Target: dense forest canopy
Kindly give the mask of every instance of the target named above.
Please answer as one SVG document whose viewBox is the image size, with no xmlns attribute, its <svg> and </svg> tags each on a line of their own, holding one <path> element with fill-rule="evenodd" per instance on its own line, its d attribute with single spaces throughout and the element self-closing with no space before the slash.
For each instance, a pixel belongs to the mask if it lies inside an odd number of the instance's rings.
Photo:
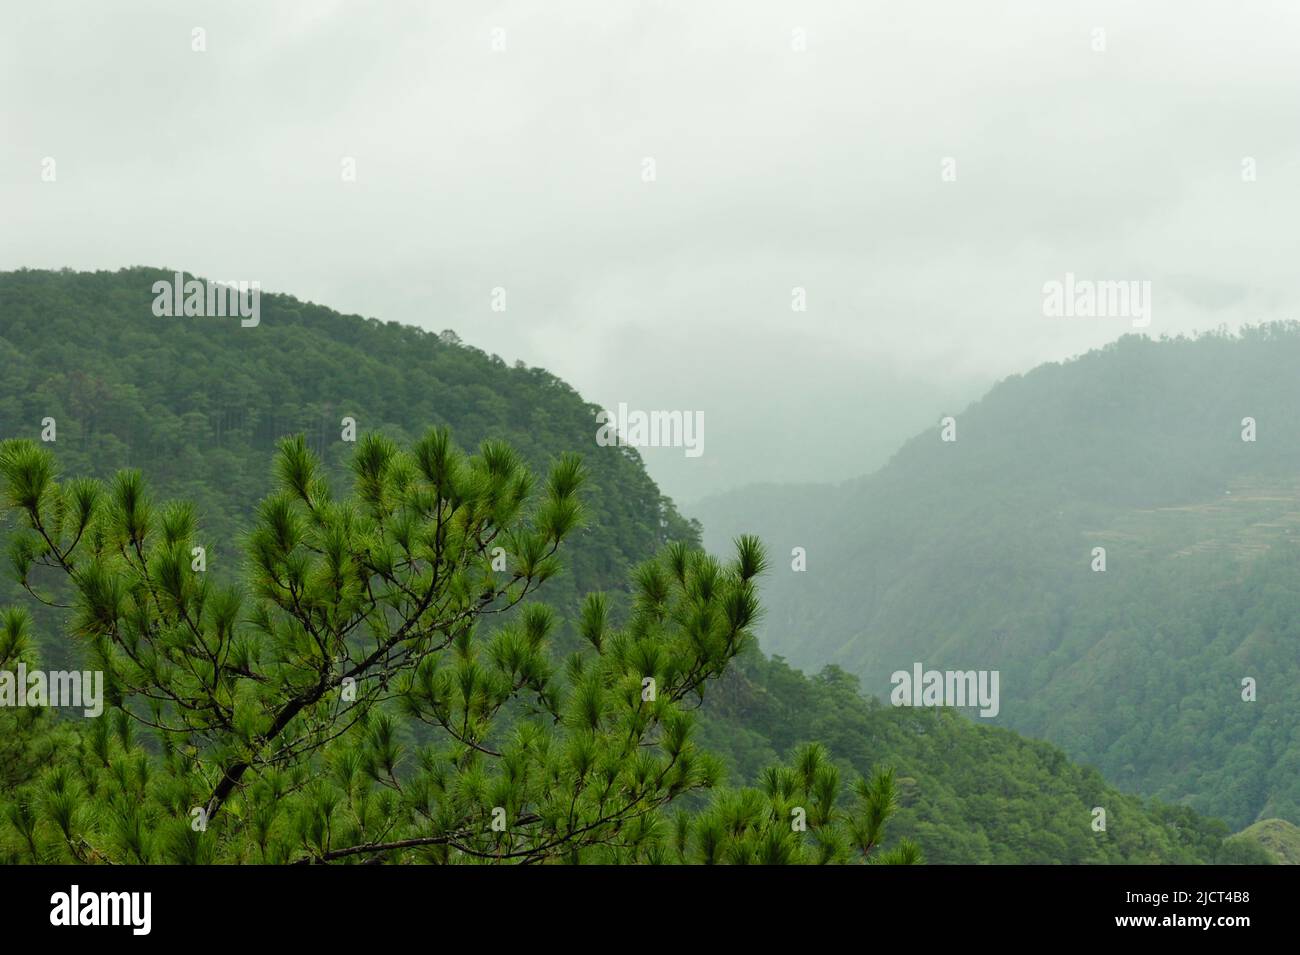
<svg viewBox="0 0 1300 955">
<path fill-rule="evenodd" d="M 941 426 L 915 437 L 878 473 L 833 487 L 758 487 L 705 501 L 696 510 L 713 547 L 741 524 L 766 539 L 776 555 L 806 548 L 806 573 L 774 573 L 765 592 L 769 610 L 762 643 L 803 668 L 834 662 L 860 676 L 868 693 L 886 695 L 891 672 L 920 660 L 928 665 L 998 669 L 1002 676 L 1001 725 L 1052 741 L 1123 788 L 1196 807 L 1239 828 L 1272 816 L 1300 822 L 1300 471 L 1300 324 L 1281 324 L 1158 342 L 1131 335 L 1071 362 L 1046 365 L 1005 381 L 965 411 L 954 410 L 956 441 L 943 441 Z M 1255 701 L 1247 701 L 1244 680 L 1254 681 Z"/>
<path fill-rule="evenodd" d="M 501 359 L 455 342 L 457 337 L 338 313 L 281 295 L 262 294 L 260 324 L 244 329 L 237 319 L 154 317 L 152 283 L 174 277 L 169 269 L 131 269 L 96 273 L 23 271 L 4 274 L 0 284 L 0 362 L 6 370 L 0 412 L 5 437 L 38 437 L 45 417 L 56 419 L 59 460 L 67 473 L 106 477 L 123 467 L 142 467 L 158 491 L 196 503 L 214 571 L 220 574 L 224 557 L 236 557 L 236 539 L 254 505 L 270 488 L 275 443 L 286 434 L 301 433 L 334 475 L 342 474 L 352 446 L 340 439 L 343 417 L 352 417 L 363 432 L 380 432 L 407 446 L 431 427 L 448 426 L 464 448 L 491 438 L 507 439 L 531 468 L 543 469 L 564 449 L 582 450 L 589 473 L 590 518 L 563 578 L 553 582 L 554 600 L 575 604 L 580 591 L 624 588 L 630 568 L 670 539 L 696 541 L 699 535 L 650 480 L 633 448 L 598 448 L 592 439 L 597 406 L 587 403 L 568 385 L 542 369 L 509 366 Z"/>
<path fill-rule="evenodd" d="M 353 445 L 339 440 L 342 418 L 354 418 L 362 435 L 411 448 L 432 428 L 446 427 L 462 448 L 502 440 L 518 451 L 521 465 L 543 474 L 571 451 L 583 460 L 585 524 L 572 530 L 560 573 L 547 582 L 546 601 L 558 610 L 550 636 L 558 659 L 580 647 L 584 597 L 594 591 L 608 591 L 611 626 L 625 626 L 635 609 L 635 570 L 671 544 L 694 545 L 701 530 L 660 494 L 633 448 L 601 447 L 594 441 L 596 407 L 544 370 L 512 366 L 441 334 L 337 313 L 281 295 L 263 294 L 259 326 L 243 329 L 237 321 L 155 317 L 151 310 L 151 283 L 173 273 L 159 268 L 92 273 L 24 271 L 0 275 L 0 358 L 7 372 L 0 393 L 0 437 L 37 439 L 44 418 L 57 420 L 55 451 L 60 472 L 109 480 L 119 468 L 140 467 L 155 495 L 192 501 L 214 581 L 229 583 L 239 575 L 257 503 L 272 490 L 276 444 L 285 434 L 303 434 L 302 452 L 320 457 L 322 480 L 337 494 L 350 487 Z M 1209 861 L 1219 854 L 1227 827 L 1196 814 L 1124 794 L 1053 747 L 949 713 L 893 709 L 861 696 L 856 678 L 834 667 L 810 678 L 750 646 L 739 654 L 705 696 L 697 734 L 701 747 L 719 757 L 733 784 L 760 783 L 769 767 L 786 760 L 795 775 L 767 778 L 784 799 L 797 788 L 800 760 L 807 760 L 804 787 L 833 770 L 845 787 L 856 774 L 877 786 L 876 769 L 890 765 L 897 802 L 891 833 L 914 839 L 934 862 L 1116 862 Z M 894 608 L 902 598 L 870 581 L 795 612 L 786 604 L 788 533 L 778 527 L 772 534 L 777 559 L 759 581 L 760 604 L 771 590 L 779 598 L 763 640 L 806 667 L 822 659 L 843 659 L 841 616 L 857 612 L 868 593 L 875 614 Z M 36 607 L 29 649 L 50 667 L 81 659 L 66 614 Z M 42 765 L 69 727 L 56 725 L 8 761 L 15 785 Z M 753 805 L 710 804 L 688 794 L 687 803 L 701 811 L 704 829 Z M 866 490 L 833 503 L 859 538 Z M 963 502 L 958 494 L 952 512 L 979 526 L 995 517 L 985 501 Z M 135 741 L 114 728 L 83 745 L 132 752 Z M 755 508 L 753 525 L 764 534 L 774 518 L 803 519 L 789 507 Z M 899 456 L 926 462 L 920 471 L 952 490 L 917 441 Z M 28 595 L 7 579 L 0 587 L 0 603 L 32 605 Z M 1090 826 L 1094 807 L 1108 806 L 1110 826 L 1102 833 Z M 871 534 L 899 528 L 904 514 L 894 514 Z M 1008 492 L 1005 513 L 1018 513 L 1024 500 Z M 810 567 L 828 559 L 830 550 L 813 546 Z M 1001 467 L 995 454 L 977 469 Z M 927 505 L 911 504 L 910 520 Z"/>
</svg>

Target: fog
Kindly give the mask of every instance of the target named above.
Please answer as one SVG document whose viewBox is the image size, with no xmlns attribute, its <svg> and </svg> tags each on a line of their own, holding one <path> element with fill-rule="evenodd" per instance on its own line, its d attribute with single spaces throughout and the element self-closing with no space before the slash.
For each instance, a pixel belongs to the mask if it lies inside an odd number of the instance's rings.
<svg viewBox="0 0 1300 955">
<path fill-rule="evenodd" d="M 753 481 L 840 480 L 877 467 L 904 438 L 975 398 L 996 379 L 1136 333 L 1158 336 L 1297 316 L 1294 226 L 1300 206 L 1300 7 L 1281 3 L 968 3 L 667 2 L 463 3 L 44 3 L 6 3 L 0 47 L 0 269 L 161 265 L 224 280 L 247 280 L 343 311 L 455 332 L 479 348 L 554 371 L 599 405 L 703 413 L 703 454 L 648 450 L 649 469 L 669 494 L 686 501 Z M 1116 315 L 1047 316 L 1043 286 L 1066 277 L 1151 283 L 1149 326 Z"/>
</svg>

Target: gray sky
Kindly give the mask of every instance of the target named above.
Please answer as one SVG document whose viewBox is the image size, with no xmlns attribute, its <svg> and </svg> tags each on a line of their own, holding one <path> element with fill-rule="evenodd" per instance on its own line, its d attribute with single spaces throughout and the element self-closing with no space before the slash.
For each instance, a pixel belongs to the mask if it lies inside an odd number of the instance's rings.
<svg viewBox="0 0 1300 955">
<path fill-rule="evenodd" d="M 345 311 L 457 332 L 472 345 L 554 370 L 599 404 L 705 412 L 705 454 L 689 459 L 678 448 L 648 453 L 649 468 L 668 492 L 684 501 L 754 480 L 839 480 L 872 468 L 905 437 L 963 405 L 999 377 L 1084 351 L 1133 330 L 1127 318 L 1045 318 L 1043 283 L 1065 277 L 1152 282 L 1152 334 L 1297 317 L 1296 224 L 1300 210 L 1300 3 L 784 2 L 328 3 L 0 1 L 0 9 L 0 268 L 169 266 L 217 278 L 244 279 Z M 792 288 L 806 288 L 807 312 L 791 311 Z M 491 311 L 492 288 L 507 289 L 506 312 Z M 355 157 L 356 182 L 342 181 L 342 157 Z M 192 51 L 193 28 L 206 30 L 206 52 Z M 56 181 L 41 181 L 44 158 L 56 159 Z M 1243 158 L 1254 159 L 1258 181 L 1243 182 Z M 944 158 L 955 159 L 956 181 L 942 180 Z M 644 158 L 654 158 L 656 181 L 643 182 Z"/>
</svg>

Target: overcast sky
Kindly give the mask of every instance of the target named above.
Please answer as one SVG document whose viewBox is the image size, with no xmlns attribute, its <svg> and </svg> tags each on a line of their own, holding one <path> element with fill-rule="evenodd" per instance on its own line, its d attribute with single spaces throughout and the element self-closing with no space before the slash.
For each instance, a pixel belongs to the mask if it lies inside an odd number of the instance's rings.
<svg viewBox="0 0 1300 955">
<path fill-rule="evenodd" d="M 1298 315 L 1300 190 L 1300 4 L 1255 2 L 787 2 L 687 0 L 501 3 L 77 2 L 2 0 L 0 30 L 0 268 L 167 266 L 217 278 L 245 279 L 341 310 L 456 332 L 482 349 L 551 369 L 601 405 L 705 412 L 704 455 L 688 459 L 679 448 L 647 455 L 653 476 L 681 501 L 755 480 L 841 480 L 872 468 L 904 438 L 976 397 L 997 378 L 1092 348 L 1133 330 L 1128 318 L 1046 318 L 1043 285 L 1072 271 L 1079 278 L 1152 282 L 1152 335 Z M 807 311 L 791 310 L 793 288 L 806 289 Z M 506 288 L 506 311 L 491 310 L 493 288 Z M 356 181 L 343 181 L 343 158 L 355 159 Z M 42 181 L 45 158 L 55 159 L 56 181 Z"/>
</svg>

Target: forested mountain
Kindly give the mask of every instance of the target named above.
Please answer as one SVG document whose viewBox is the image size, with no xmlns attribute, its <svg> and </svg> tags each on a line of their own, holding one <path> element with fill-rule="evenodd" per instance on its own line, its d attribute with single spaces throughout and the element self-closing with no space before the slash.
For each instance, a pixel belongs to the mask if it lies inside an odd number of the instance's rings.
<svg viewBox="0 0 1300 955">
<path fill-rule="evenodd" d="M 459 445 L 471 449 L 487 438 L 506 438 L 537 471 L 565 449 L 581 449 L 589 469 L 590 521 L 576 540 L 565 576 L 550 583 L 551 600 L 574 605 L 580 592 L 624 587 L 630 568 L 668 539 L 697 539 L 697 529 L 687 524 L 649 478 L 634 450 L 594 444 L 595 412 L 571 387 L 540 368 L 509 367 L 502 359 L 458 343 L 455 333 L 432 334 L 412 327 L 344 315 L 282 295 L 262 294 L 259 326 L 244 328 L 238 318 L 154 316 L 152 283 L 173 280 L 174 273 L 156 268 L 93 273 L 24 271 L 5 274 L 0 282 L 0 366 L 5 370 L 0 409 L 3 437 L 39 438 L 44 418 L 54 418 L 57 429 L 53 446 L 66 473 L 105 477 L 124 467 L 142 469 L 157 492 L 193 501 L 198 507 L 212 571 L 219 574 L 251 509 L 271 488 L 271 457 L 280 436 L 300 432 L 337 475 L 355 445 L 340 440 L 345 416 L 355 420 L 357 432 L 380 431 L 406 445 L 430 426 L 449 425 Z"/>
<path fill-rule="evenodd" d="M 835 663 L 860 676 L 869 694 L 888 694 L 891 673 L 922 661 L 927 667 L 1000 670 L 1002 705 L 996 722 L 1062 746 L 1071 757 L 1098 766 L 1115 785 L 1218 815 L 1238 829 L 1270 816 L 1300 821 L 1300 418 L 1300 326 L 1274 325 L 1189 339 L 1155 341 L 1133 336 L 1064 364 L 1049 364 L 1003 382 L 953 420 L 947 442 L 941 424 L 911 440 L 880 472 L 835 487 L 758 487 L 704 501 L 694 508 L 712 548 L 743 524 L 785 559 L 769 581 L 764 645 L 805 669 Z M 794 571 L 788 556 L 795 547 L 806 548 L 806 572 Z"/>
<path fill-rule="evenodd" d="M 564 572 L 543 596 L 571 618 L 589 590 L 625 591 L 630 570 L 670 540 L 697 543 L 700 530 L 659 493 L 634 450 L 595 444 L 595 407 L 543 369 L 513 367 L 442 334 L 337 313 L 281 295 L 262 295 L 260 325 L 244 329 L 233 319 L 157 317 L 151 311 L 153 281 L 172 279 L 169 271 L 137 268 L 108 273 L 26 271 L 0 274 L 0 438 L 38 438 L 50 418 L 57 429 L 52 448 L 64 473 L 107 477 L 121 467 L 138 467 L 158 495 L 194 500 L 212 573 L 222 577 L 271 482 L 273 450 L 282 434 L 302 432 L 337 484 L 353 446 L 339 439 L 344 417 L 354 418 L 359 432 L 382 432 L 407 445 L 432 425 L 448 425 L 460 446 L 472 448 L 485 438 L 506 439 L 539 472 L 565 452 L 579 451 L 591 473 L 585 491 L 589 521 L 564 550 Z M 704 741 L 744 782 L 806 741 L 825 742 L 835 762 L 863 773 L 885 763 L 897 769 L 902 803 L 894 832 L 915 838 L 935 862 L 1207 861 L 1216 857 L 1227 828 L 1212 820 L 1123 794 L 1055 748 L 949 714 L 887 708 L 859 694 L 855 679 L 834 668 L 813 678 L 752 652 L 705 700 Z M 833 651 L 852 642 L 843 622 L 917 599 L 916 617 L 960 605 L 951 594 L 940 601 L 900 575 L 889 594 L 869 577 L 846 587 L 816 590 L 824 605 L 791 605 L 786 561 L 778 559 L 760 595 L 778 597 L 765 640 L 801 665 L 844 656 Z M 896 545 L 906 540 L 906 522 L 941 510 L 991 531 L 995 516 L 982 499 L 972 505 L 971 475 L 957 482 L 944 477 L 945 461 L 915 441 L 899 458 L 916 461 L 929 481 L 898 480 L 890 487 L 920 493 L 925 505 L 882 517 Z M 39 613 L 36 642 L 48 667 L 75 659 L 63 615 Z M 842 520 L 869 535 L 854 491 L 829 508 L 823 499 L 817 532 Z M 810 546 L 809 571 L 798 582 L 825 584 L 833 537 Z M 1007 658 L 1004 692 L 1048 662 L 1038 653 L 1018 668 Z M 927 547 L 895 553 L 898 563 L 928 581 Z M 1026 505 L 1001 477 L 991 483 L 1006 515 Z M 1000 457 L 971 449 L 969 466 L 979 472 L 999 468 Z M 959 455 L 979 443 L 980 430 L 963 419 Z M 32 602 L 5 577 L 0 604 Z M 1100 497 L 1070 517 L 1110 515 Z M 1096 833 L 1090 825 L 1097 805 L 1108 811 L 1109 829 Z M 952 610 L 952 639 L 966 633 L 964 616 Z M 1105 585 L 1121 584 L 1119 549 Z M 1062 551 L 1058 572 L 1087 557 Z M 999 592 L 1020 595 L 1023 582 L 1003 580 Z M 761 532 L 771 509 L 756 508 L 753 525 Z M 985 666 L 1003 661 L 976 656 L 956 663 Z M 772 542 L 779 559 L 789 533 L 780 531 Z M 960 573 L 947 584 L 971 595 Z M 1136 494 L 1146 487 L 1135 479 L 1125 493 Z M 1141 775 L 1120 769 L 1128 786 Z M 978 533 L 968 547 L 986 546 Z"/>
<path fill-rule="evenodd" d="M 931 863 L 1143 863 L 1214 861 L 1264 861 L 1261 855 L 1229 860 L 1220 854 L 1227 826 L 1184 807 L 1174 807 L 1120 792 L 1095 770 L 1072 763 L 1058 747 L 996 727 L 983 726 L 947 709 L 896 708 L 861 695 L 857 678 L 834 666 L 810 678 L 778 659 L 756 655 L 723 681 L 705 707 L 714 718 L 705 723 L 708 747 L 727 756 L 746 779 L 801 740 L 820 740 L 848 768 L 887 765 L 897 770 L 901 809 L 891 821 L 891 832 L 917 841 Z M 1106 831 L 1094 831 L 1090 824 L 1096 807 L 1106 809 Z"/>
</svg>

